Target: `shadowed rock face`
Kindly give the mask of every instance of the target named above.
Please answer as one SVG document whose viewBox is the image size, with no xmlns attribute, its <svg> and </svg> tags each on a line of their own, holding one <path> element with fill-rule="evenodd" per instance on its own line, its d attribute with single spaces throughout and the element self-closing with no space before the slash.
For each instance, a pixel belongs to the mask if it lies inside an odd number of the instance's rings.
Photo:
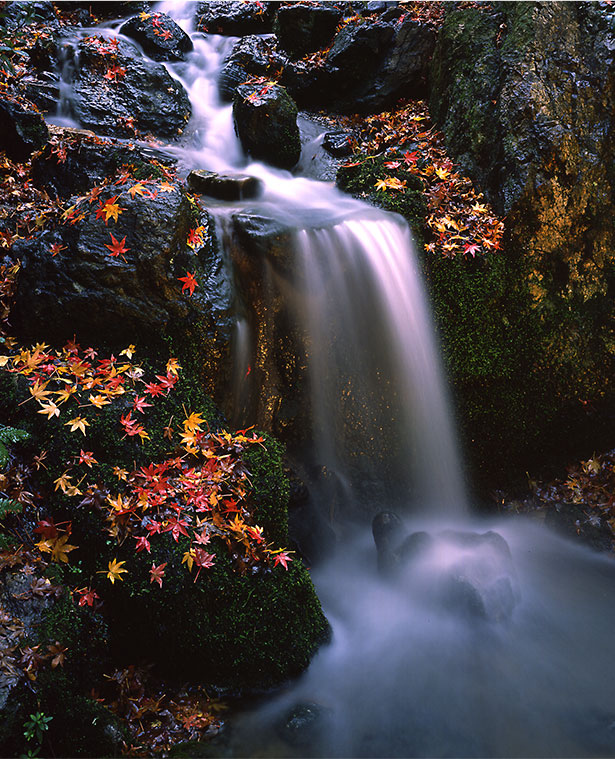
<svg viewBox="0 0 615 759">
<path fill-rule="evenodd" d="M 134 126 L 141 132 L 168 139 L 176 137 L 181 133 L 191 115 L 191 107 L 188 95 L 180 83 L 169 74 L 163 65 L 146 60 L 139 56 L 133 45 L 121 42 L 115 55 L 111 79 L 107 78 L 109 71 L 108 61 L 94 48 L 82 42 L 79 46 L 80 66 L 73 79 L 72 113 L 82 126 L 101 135 L 126 136 L 125 119 L 134 119 Z"/>
<path fill-rule="evenodd" d="M 539 354 L 565 395 L 594 395 L 610 383 L 615 357 L 615 323 L 611 306 L 615 292 L 615 229 L 612 223 L 615 175 L 613 129 L 615 110 L 613 67 L 615 40 L 608 18 L 597 4 L 532 2 L 496 4 L 495 11 L 451 10 L 447 15 L 432 62 L 431 112 L 441 125 L 453 155 L 484 190 L 490 202 L 507 218 L 507 252 L 521 261 L 529 302 L 545 331 Z"/>
<path fill-rule="evenodd" d="M 290 169 L 296 164 L 300 156 L 301 148 L 299 130 L 297 124 L 297 107 L 284 88 L 277 86 L 249 85 L 245 84 L 237 88 L 233 106 L 233 113 L 236 129 L 244 150 L 256 160 L 264 160 L 276 167 Z"/>
</svg>

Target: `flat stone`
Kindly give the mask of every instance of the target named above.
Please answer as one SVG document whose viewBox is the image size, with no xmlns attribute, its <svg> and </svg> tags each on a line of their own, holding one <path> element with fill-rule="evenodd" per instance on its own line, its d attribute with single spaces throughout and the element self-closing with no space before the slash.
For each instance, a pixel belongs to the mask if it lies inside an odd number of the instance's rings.
<svg viewBox="0 0 615 759">
<path fill-rule="evenodd" d="M 193 191 L 201 193 L 220 200 L 239 200 L 252 199 L 258 197 L 262 191 L 263 187 L 262 181 L 256 177 L 247 175 L 224 175 L 202 170 L 193 170 L 187 177 L 188 186 Z"/>
</svg>

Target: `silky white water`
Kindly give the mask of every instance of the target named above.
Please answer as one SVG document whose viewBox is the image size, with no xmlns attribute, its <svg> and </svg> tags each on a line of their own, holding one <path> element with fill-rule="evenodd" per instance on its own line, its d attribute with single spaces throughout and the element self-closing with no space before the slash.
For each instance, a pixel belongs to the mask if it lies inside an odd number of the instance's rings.
<svg viewBox="0 0 615 759">
<path fill-rule="evenodd" d="M 233 723 L 223 753 L 230 756 L 606 756 L 615 755 L 615 680 L 610 652 L 615 622 L 615 573 L 611 560 L 565 541 L 527 521 L 480 522 L 469 517 L 463 479 L 433 331 L 408 229 L 402 220 L 348 198 L 333 187 L 246 160 L 233 130 L 231 106 L 219 102 L 215 77 L 234 40 L 193 33 L 194 3 L 169 2 L 159 6 L 191 33 L 195 48 L 186 62 L 167 66 L 189 91 L 194 113 L 181 146 L 171 148 L 186 167 L 252 174 L 264 181 L 264 195 L 244 207 L 294 224 L 293 313 L 305 331 L 308 348 L 308 397 L 311 410 L 311 460 L 333 472 L 344 511 L 360 514 L 359 524 L 335 521 L 340 539 L 337 552 L 312 572 L 332 632 L 332 641 L 321 648 L 304 677 Z M 373 512 L 393 509 L 405 517 L 398 538 L 425 530 L 430 542 L 426 552 L 413 554 L 386 578 L 379 574 L 369 522 Z M 236 403 L 240 403 L 240 380 L 248 375 L 254 330 L 242 314 L 237 317 Z M 316 716 L 295 741 L 284 726 L 300 704 L 311 704 Z M 509 553 L 477 537 L 493 529 L 509 544 Z M 330 498 L 326 490 L 315 488 L 314 498 Z M 483 612 L 474 613 L 477 598 Z"/>
</svg>

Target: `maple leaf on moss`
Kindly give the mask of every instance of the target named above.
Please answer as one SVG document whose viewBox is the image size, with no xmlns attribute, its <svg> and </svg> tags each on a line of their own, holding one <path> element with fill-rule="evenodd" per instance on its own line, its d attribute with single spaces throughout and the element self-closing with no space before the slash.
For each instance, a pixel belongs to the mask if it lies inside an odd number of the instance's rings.
<svg viewBox="0 0 615 759">
<path fill-rule="evenodd" d="M 83 417 L 79 416 L 65 423 L 65 426 L 70 426 L 70 431 L 73 432 L 79 429 L 85 437 L 86 432 L 85 427 L 91 424 Z"/>
<path fill-rule="evenodd" d="M 78 547 L 67 543 L 69 536 L 65 534 L 58 537 L 39 541 L 35 546 L 42 552 L 50 553 L 52 560 L 61 563 L 68 563 L 68 553 Z"/>
<path fill-rule="evenodd" d="M 288 551 L 281 551 L 274 556 L 274 566 L 279 565 L 283 565 L 284 569 L 288 571 L 288 563 L 292 561 L 292 557 L 290 556 Z"/>
<path fill-rule="evenodd" d="M 165 568 L 168 562 L 164 562 L 157 567 L 153 561 L 150 571 L 150 582 L 158 582 L 159 586 L 162 587 L 163 578 L 165 573 Z"/>
<path fill-rule="evenodd" d="M 199 285 L 193 274 L 189 272 L 187 272 L 186 276 L 178 278 L 179 281 L 183 283 L 182 288 L 182 292 L 188 290 L 190 295 L 192 296 L 196 287 Z"/>
<path fill-rule="evenodd" d="M 109 561 L 108 566 L 108 570 L 100 570 L 98 573 L 106 574 L 107 577 L 113 585 L 116 580 L 123 581 L 122 573 L 127 573 L 128 571 L 123 566 L 125 563 L 125 561 L 118 561 L 114 558 L 113 560 Z"/>
<path fill-rule="evenodd" d="M 41 406 L 37 413 L 46 415 L 48 420 L 55 416 L 60 416 L 60 410 L 56 404 L 49 400 L 47 403 Z"/>
</svg>

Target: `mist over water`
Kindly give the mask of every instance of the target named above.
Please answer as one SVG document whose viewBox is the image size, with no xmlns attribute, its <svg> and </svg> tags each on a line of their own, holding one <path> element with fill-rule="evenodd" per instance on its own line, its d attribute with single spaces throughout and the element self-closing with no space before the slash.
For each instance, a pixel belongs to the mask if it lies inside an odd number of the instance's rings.
<svg viewBox="0 0 615 759">
<path fill-rule="evenodd" d="M 528 520 L 479 521 L 470 516 L 442 370 L 408 227 L 401 219 L 348 198 L 333 187 L 249 161 L 243 155 L 233 129 L 231 107 L 218 100 L 216 75 L 234 40 L 193 32 L 194 3 L 168 2 L 158 6 L 192 34 L 195 49 L 186 62 L 167 66 L 189 91 L 194 113 L 181 146 L 172 149 L 185 167 L 257 175 L 265 185 L 264 195 L 243 206 L 294 225 L 294 314 L 307 335 L 313 448 L 310 458 L 335 473 L 342 512 L 362 515 L 358 523 L 338 523 L 339 549 L 311 573 L 333 631 L 331 642 L 321 648 L 303 677 L 233 723 L 225 756 L 409 756 L 615 756 L 615 680 L 611 654 L 615 617 L 615 571 L 612 561 L 564 540 Z M 370 522 L 374 512 L 394 510 L 403 517 L 393 548 L 397 565 L 394 572 L 380 572 Z M 237 377 L 245 377 L 251 338 L 249 323 L 237 315 Z M 293 738 L 287 721 L 300 705 L 310 705 L 314 719 Z M 402 556 L 397 551 L 405 536 L 427 533 Z M 331 492 L 314 489 L 327 513 Z"/>
</svg>

